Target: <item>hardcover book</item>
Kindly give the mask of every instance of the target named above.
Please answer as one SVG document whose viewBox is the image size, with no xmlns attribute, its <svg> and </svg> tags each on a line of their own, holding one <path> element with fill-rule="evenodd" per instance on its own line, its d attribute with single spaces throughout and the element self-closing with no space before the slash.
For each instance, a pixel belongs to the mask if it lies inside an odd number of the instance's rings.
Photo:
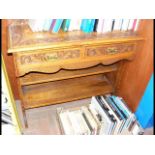
<svg viewBox="0 0 155 155">
<path fill-rule="evenodd" d="M 59 30 L 62 24 L 63 20 L 64 19 L 56 19 L 56 21 L 52 30 L 53 33 L 57 33 Z"/>
</svg>

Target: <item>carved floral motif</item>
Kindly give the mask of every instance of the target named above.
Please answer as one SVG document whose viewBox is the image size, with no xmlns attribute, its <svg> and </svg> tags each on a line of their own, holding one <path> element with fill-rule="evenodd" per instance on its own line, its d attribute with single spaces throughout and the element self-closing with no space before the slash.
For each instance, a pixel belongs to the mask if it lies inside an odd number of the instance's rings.
<svg viewBox="0 0 155 155">
<path fill-rule="evenodd" d="M 134 51 L 135 47 L 135 45 L 133 44 L 129 44 L 125 45 L 121 45 L 109 46 L 97 47 L 91 48 L 87 48 L 86 52 L 86 56 L 96 56 L 109 54 L 113 54 L 125 52 Z"/>
<path fill-rule="evenodd" d="M 21 65 L 28 64 L 42 63 L 44 62 L 53 61 L 66 59 L 70 59 L 79 58 L 80 56 L 80 50 L 62 50 L 62 51 L 43 53 L 32 54 L 28 55 L 24 55 L 20 56 L 20 61 Z"/>
</svg>

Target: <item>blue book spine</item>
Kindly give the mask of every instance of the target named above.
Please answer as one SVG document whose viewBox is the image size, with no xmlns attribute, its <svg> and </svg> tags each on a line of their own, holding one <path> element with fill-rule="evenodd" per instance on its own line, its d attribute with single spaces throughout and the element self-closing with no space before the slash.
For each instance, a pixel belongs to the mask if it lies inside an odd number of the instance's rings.
<svg viewBox="0 0 155 155">
<path fill-rule="evenodd" d="M 81 26 L 81 30 L 86 33 L 89 33 L 90 31 L 91 20 L 89 19 L 83 19 L 82 22 Z"/>
<path fill-rule="evenodd" d="M 51 19 L 49 19 L 45 21 L 44 28 L 45 31 L 49 31 L 51 24 L 53 20 Z"/>
<path fill-rule="evenodd" d="M 95 23 L 95 19 L 92 19 L 91 21 L 90 28 L 90 32 L 93 32 Z"/>
<path fill-rule="evenodd" d="M 123 108 L 120 102 L 122 102 L 115 96 L 111 96 L 120 109 L 123 111 L 126 116 L 126 117 L 130 117 L 129 116 L 128 112 L 124 109 L 124 106 Z"/>
<path fill-rule="evenodd" d="M 56 22 L 52 31 L 52 32 L 57 33 L 59 30 L 63 21 L 63 19 L 56 19 Z"/>
<path fill-rule="evenodd" d="M 65 31 L 68 31 L 70 25 L 71 19 L 68 19 L 66 20 Z"/>
</svg>

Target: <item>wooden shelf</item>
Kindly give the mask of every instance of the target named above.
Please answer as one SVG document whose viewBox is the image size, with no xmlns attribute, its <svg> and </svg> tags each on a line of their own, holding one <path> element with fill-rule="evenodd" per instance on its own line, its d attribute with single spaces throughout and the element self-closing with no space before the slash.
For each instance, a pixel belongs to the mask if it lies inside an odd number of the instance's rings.
<svg viewBox="0 0 155 155">
<path fill-rule="evenodd" d="M 93 96 L 94 95 L 99 95 L 113 92 L 113 88 L 109 81 L 108 81 L 104 75 L 100 74 L 99 75 L 95 75 L 78 78 L 71 79 L 52 82 L 51 82 L 40 84 L 25 86 L 23 87 L 24 99 L 24 107 L 25 109 L 34 108 L 40 106 L 42 106 L 54 104 L 61 103 L 73 100 L 76 100 Z"/>
<path fill-rule="evenodd" d="M 119 66 L 115 64 L 113 65 L 105 66 L 101 65 L 97 65 L 97 66 L 84 69 L 70 70 L 63 70 L 63 69 L 56 73 L 47 74 L 45 73 L 30 73 L 20 78 L 20 81 L 21 85 L 29 85 L 34 84 L 47 82 L 61 80 L 67 79 L 80 77 L 85 76 L 98 74 L 105 73 L 109 72 L 116 71 L 118 67 Z"/>
<path fill-rule="evenodd" d="M 124 32 L 116 31 L 112 32 L 108 32 L 104 34 L 97 33 L 95 32 L 89 33 L 85 33 L 81 31 L 75 31 L 65 32 L 61 31 L 58 33 L 52 33 L 51 31 L 47 32 L 32 32 L 30 28 L 27 24 L 13 24 L 15 25 L 10 25 L 8 30 L 9 32 L 9 46 L 8 53 L 27 51 L 43 49 L 56 48 L 65 48 L 69 47 L 73 45 L 75 46 L 90 45 L 92 44 L 92 41 L 97 44 L 98 43 L 109 43 L 109 42 L 113 43 L 120 42 L 123 40 L 124 42 L 133 41 L 143 40 L 143 38 L 139 36 L 136 32 L 128 31 Z"/>
</svg>

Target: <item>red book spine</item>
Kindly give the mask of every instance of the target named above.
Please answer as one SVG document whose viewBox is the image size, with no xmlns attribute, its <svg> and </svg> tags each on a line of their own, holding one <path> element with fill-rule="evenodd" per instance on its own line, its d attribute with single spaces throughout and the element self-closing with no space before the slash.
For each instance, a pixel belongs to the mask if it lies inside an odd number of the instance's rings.
<svg viewBox="0 0 155 155">
<path fill-rule="evenodd" d="M 52 30 L 56 22 L 56 19 L 53 19 L 50 29 L 51 30 Z"/>
<path fill-rule="evenodd" d="M 132 31 L 134 31 L 136 25 L 137 19 L 135 19 L 133 23 Z"/>
</svg>

